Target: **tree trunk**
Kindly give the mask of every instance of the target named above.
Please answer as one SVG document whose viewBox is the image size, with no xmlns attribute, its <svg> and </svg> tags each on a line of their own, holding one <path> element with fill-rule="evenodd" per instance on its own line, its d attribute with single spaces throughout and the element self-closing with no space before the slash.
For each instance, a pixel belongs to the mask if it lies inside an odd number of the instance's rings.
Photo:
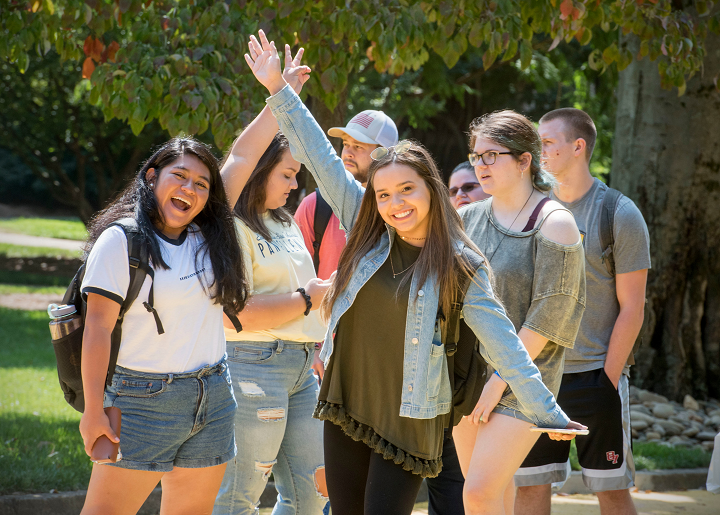
<svg viewBox="0 0 720 515">
<path fill-rule="evenodd" d="M 703 76 L 697 76 L 689 80 L 686 95 L 679 97 L 676 90 L 661 90 L 657 64 L 646 59 L 635 61 L 619 74 L 616 128 L 610 184 L 634 200 L 643 214 L 649 228 L 652 262 L 648 281 L 647 308 L 651 310 L 650 324 L 633 370 L 633 382 L 679 401 L 687 393 L 703 398 L 720 396 L 720 254 L 717 249 L 720 233 L 720 95 L 712 81 L 720 69 L 720 37 L 710 34 L 708 38 Z M 635 55 L 640 47 L 636 38 L 623 38 Z"/>
</svg>

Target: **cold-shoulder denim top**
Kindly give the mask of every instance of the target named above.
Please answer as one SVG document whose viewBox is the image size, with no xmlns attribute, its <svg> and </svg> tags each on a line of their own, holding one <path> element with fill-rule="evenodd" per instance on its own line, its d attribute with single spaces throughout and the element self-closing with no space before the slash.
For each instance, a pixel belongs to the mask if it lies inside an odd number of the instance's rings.
<svg viewBox="0 0 720 515">
<path fill-rule="evenodd" d="M 500 374 L 518 398 L 523 413 L 541 427 L 565 428 L 569 420 L 543 383 L 539 373 L 492 290 L 487 269 L 482 265 L 477 271 L 465 297 L 462 315 L 468 325 L 478 336 L 481 354 Z M 411 282 L 406 321 L 404 348 L 403 389 L 399 416 L 415 418 L 432 418 L 450 412 L 451 392 L 444 346 L 436 326 L 439 296 L 435 279 L 431 277 L 422 285 L 414 275 Z M 346 232 L 350 231 L 355 222 L 365 190 L 346 169 L 324 133 L 303 103 L 289 86 L 266 100 L 290 144 L 291 156 L 305 165 L 315 178 L 322 194 L 338 217 Z M 333 351 L 333 338 L 339 320 L 352 304 L 358 292 L 387 259 L 396 231 L 388 225 L 387 230 L 376 245 L 361 259 L 348 284 L 333 305 L 321 357 L 327 365 Z M 381 333 L 382 328 L 372 327 L 370 320 L 367 329 Z"/>
</svg>

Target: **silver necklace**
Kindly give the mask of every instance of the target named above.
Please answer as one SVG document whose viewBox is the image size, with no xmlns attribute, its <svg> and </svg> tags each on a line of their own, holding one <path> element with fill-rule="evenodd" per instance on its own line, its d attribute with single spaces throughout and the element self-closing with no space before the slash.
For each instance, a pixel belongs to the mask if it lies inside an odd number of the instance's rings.
<svg viewBox="0 0 720 515">
<path fill-rule="evenodd" d="M 526 206 L 530 199 L 534 193 L 534 187 L 529 196 L 515 217 L 513 221 L 509 226 L 508 231 L 510 230 L 519 216 L 519 215 L 523 210 Z M 489 264 L 504 240 L 508 232 L 503 232 L 503 236 L 490 257 L 487 259 Z M 489 238 L 489 230 L 486 234 L 486 248 Z M 492 213 L 492 205 L 490 205 L 491 215 Z"/>
<path fill-rule="evenodd" d="M 393 279 L 407 271 L 416 263 L 414 262 L 409 266 L 405 269 L 401 271 L 396 273 L 394 269 L 394 267 L 392 259 L 392 252 L 391 250 L 389 258 L 390 257 L 391 268 L 393 275 Z"/>
</svg>

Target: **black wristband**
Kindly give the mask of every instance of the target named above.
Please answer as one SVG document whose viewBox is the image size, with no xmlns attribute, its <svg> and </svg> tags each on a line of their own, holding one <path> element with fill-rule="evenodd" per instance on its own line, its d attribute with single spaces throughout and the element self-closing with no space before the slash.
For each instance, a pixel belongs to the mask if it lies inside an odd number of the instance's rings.
<svg viewBox="0 0 720 515">
<path fill-rule="evenodd" d="M 296 291 L 300 293 L 303 297 L 305 301 L 306 305 L 306 309 L 304 313 L 305 316 L 308 316 L 312 307 L 312 303 L 311 298 L 306 292 L 304 288 L 300 287 Z"/>
</svg>

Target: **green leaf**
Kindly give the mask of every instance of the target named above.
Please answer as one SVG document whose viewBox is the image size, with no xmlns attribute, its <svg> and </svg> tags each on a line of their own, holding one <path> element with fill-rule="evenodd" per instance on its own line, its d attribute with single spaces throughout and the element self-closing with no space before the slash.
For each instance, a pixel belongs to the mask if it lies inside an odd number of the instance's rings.
<svg viewBox="0 0 720 515">
<path fill-rule="evenodd" d="M 525 70 L 530 66 L 532 59 L 532 48 L 528 41 L 523 40 L 520 45 L 520 59 L 521 69 Z"/>
<path fill-rule="evenodd" d="M 91 90 L 89 98 L 89 103 L 92 105 L 98 105 L 99 99 L 100 101 L 100 88 L 98 87 L 93 87 Z"/>
<path fill-rule="evenodd" d="M 585 27 L 585 29 L 580 39 L 580 44 L 584 46 L 590 43 L 591 40 L 593 35 L 592 31 L 589 27 Z"/>
<path fill-rule="evenodd" d="M 25 52 L 21 52 L 17 59 L 17 63 L 19 71 L 24 74 L 28 67 L 29 63 L 29 55 Z"/>
<path fill-rule="evenodd" d="M 335 88 L 337 80 L 337 73 L 334 65 L 323 72 L 320 79 L 323 90 L 327 93 L 332 92 Z"/>
<path fill-rule="evenodd" d="M 518 50 L 518 41 L 512 37 L 509 41 L 508 46 L 502 58 L 502 62 L 505 62 L 515 57 Z"/>
<path fill-rule="evenodd" d="M 488 49 L 483 55 L 483 66 L 485 70 L 488 70 L 490 67 L 495 61 L 497 57 L 497 54 Z"/>
<path fill-rule="evenodd" d="M 469 43 L 475 47 L 480 47 L 484 41 L 481 23 L 474 23 L 468 37 Z"/>
<path fill-rule="evenodd" d="M 699 16 L 705 16 L 709 14 L 711 9 L 712 3 L 704 0 L 695 0 L 695 7 Z"/>
</svg>

